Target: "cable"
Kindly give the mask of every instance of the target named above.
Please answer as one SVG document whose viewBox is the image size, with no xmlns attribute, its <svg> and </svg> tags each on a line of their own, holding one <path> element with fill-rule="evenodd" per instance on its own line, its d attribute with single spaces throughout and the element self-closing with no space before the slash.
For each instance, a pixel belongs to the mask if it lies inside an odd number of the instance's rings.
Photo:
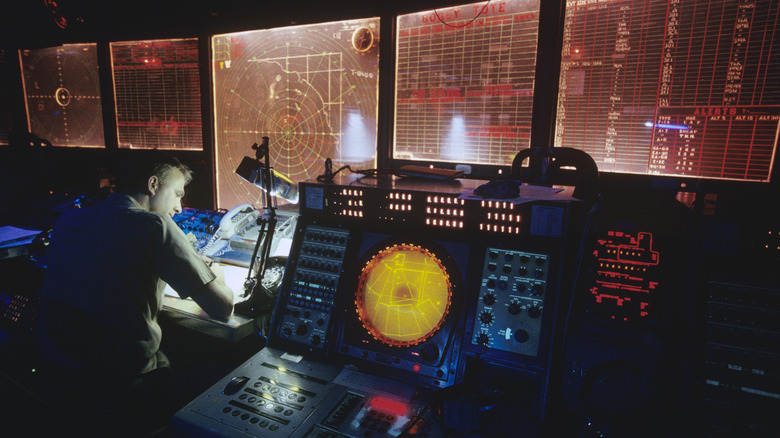
<svg viewBox="0 0 780 438">
<path fill-rule="evenodd" d="M 366 169 L 356 170 L 352 169 L 349 165 L 345 165 L 340 168 L 334 172 L 326 173 L 317 176 L 316 180 L 319 182 L 332 182 L 337 174 L 345 170 L 347 170 L 353 173 L 358 174 L 369 177 L 375 177 L 379 175 L 386 174 L 395 174 L 395 169 Z M 327 164 L 326 169 L 327 171 Z"/>
</svg>

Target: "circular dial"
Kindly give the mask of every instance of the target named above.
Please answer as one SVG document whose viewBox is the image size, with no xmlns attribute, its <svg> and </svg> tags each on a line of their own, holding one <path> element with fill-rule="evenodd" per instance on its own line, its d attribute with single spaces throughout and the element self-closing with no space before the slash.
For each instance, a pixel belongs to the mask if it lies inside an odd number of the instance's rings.
<svg viewBox="0 0 780 438">
<path fill-rule="evenodd" d="M 486 346 L 489 345 L 491 340 L 489 335 L 485 333 L 479 333 L 476 337 L 474 342 L 478 345 Z"/>
<path fill-rule="evenodd" d="M 352 42 L 353 48 L 359 52 L 365 52 L 369 50 L 372 46 L 374 42 L 374 37 L 372 32 L 369 28 L 365 27 L 358 27 L 353 33 L 352 38 Z"/>
<path fill-rule="evenodd" d="M 432 253 L 426 249 L 412 244 L 398 244 L 384 248 L 368 260 L 360 275 L 356 297 L 356 308 L 362 324 L 373 337 L 383 343 L 392 346 L 409 346 L 419 344 L 434 335 L 442 325 L 451 305 L 452 287 L 449 275 L 441 261 Z"/>
<path fill-rule="evenodd" d="M 484 311 L 480 314 L 479 318 L 480 322 L 484 325 L 489 325 L 493 323 L 494 319 L 495 319 L 493 314 L 489 311 Z"/>
<path fill-rule="evenodd" d="M 280 286 L 284 276 L 285 260 L 280 258 L 272 258 L 268 263 L 263 277 L 261 280 L 261 284 L 266 288 L 273 292 L 277 292 L 279 287 Z"/>
</svg>

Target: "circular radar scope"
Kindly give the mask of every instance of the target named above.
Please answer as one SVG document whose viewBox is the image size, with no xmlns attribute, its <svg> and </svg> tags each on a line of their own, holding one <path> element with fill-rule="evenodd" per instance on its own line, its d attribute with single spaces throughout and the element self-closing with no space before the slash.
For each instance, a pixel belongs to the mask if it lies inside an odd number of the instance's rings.
<svg viewBox="0 0 780 438">
<path fill-rule="evenodd" d="M 435 255 L 426 249 L 412 244 L 396 244 L 385 248 L 370 258 L 361 272 L 356 295 L 356 307 L 362 324 L 373 337 L 383 343 L 391 346 L 402 347 L 420 344 L 435 334 L 443 324 L 451 304 L 452 286 L 449 275 L 442 263 Z"/>
</svg>

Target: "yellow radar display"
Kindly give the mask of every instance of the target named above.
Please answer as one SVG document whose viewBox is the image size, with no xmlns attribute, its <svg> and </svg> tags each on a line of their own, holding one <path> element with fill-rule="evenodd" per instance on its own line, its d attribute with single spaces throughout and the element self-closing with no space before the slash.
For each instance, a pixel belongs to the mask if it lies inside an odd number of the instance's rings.
<svg viewBox="0 0 780 438">
<path fill-rule="evenodd" d="M 426 249 L 412 244 L 396 244 L 385 248 L 369 259 L 361 273 L 356 294 L 356 307 L 362 324 L 374 338 L 387 345 L 399 347 L 412 346 L 423 342 L 435 334 L 443 323 L 451 305 L 452 287 L 449 275 L 442 263 L 435 255 Z"/>
</svg>

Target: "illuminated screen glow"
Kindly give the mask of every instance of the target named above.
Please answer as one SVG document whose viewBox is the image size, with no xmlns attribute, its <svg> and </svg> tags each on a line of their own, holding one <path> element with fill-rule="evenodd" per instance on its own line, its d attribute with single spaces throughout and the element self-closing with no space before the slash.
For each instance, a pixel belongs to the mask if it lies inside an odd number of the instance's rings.
<svg viewBox="0 0 780 438">
<path fill-rule="evenodd" d="M 119 42 L 110 42 L 111 64 L 114 86 L 118 144 L 120 148 L 178 150 L 203 150 L 198 44 L 198 40 L 194 38 Z"/>
<path fill-rule="evenodd" d="M 655 319 L 653 304 L 659 287 L 660 252 L 654 247 L 653 234 L 649 232 L 636 232 L 632 233 L 615 230 L 609 230 L 597 239 L 593 254 L 596 275 L 588 291 L 589 295 L 585 301 L 584 311 L 590 316 L 616 321 L 633 323 L 649 322 Z"/>
<path fill-rule="evenodd" d="M 399 244 L 387 247 L 376 254 L 367 262 L 360 275 L 356 299 L 356 307 L 361 321 L 370 334 L 379 341 L 391 346 L 410 346 L 419 344 L 434 335 L 443 324 L 451 303 L 452 287 L 448 273 L 440 260 L 432 253 L 422 247 L 410 244 Z"/>
<path fill-rule="evenodd" d="M 539 0 L 510 0 L 498 2 L 482 2 L 397 16 L 395 130 L 392 158 L 421 161 L 457 162 L 490 165 L 510 165 L 518 151 L 530 146 L 540 4 Z"/>
<path fill-rule="evenodd" d="M 260 143 L 263 136 L 269 137 L 271 165 L 276 171 L 286 175 L 296 182 L 312 180 L 324 172 L 324 160 L 331 158 L 335 168 L 348 164 L 356 168 L 374 168 L 376 159 L 379 58 L 379 17 L 218 35 L 211 37 L 213 73 L 218 207 L 227 208 L 246 202 L 261 204 L 263 195 L 260 189 L 233 173 L 244 156 L 254 156 L 253 144 Z"/>
<path fill-rule="evenodd" d="M 47 48 L 19 51 L 29 132 L 56 146 L 81 147 L 93 148 L 105 147 L 104 131 L 98 65 L 97 44 L 93 43 L 71 44 Z"/>
<path fill-rule="evenodd" d="M 371 399 L 367 404 L 370 408 L 383 413 L 392 415 L 396 417 L 401 417 L 406 415 L 409 410 L 408 404 L 403 402 L 383 397 L 378 396 Z"/>
<path fill-rule="evenodd" d="M 766 182 L 771 174 L 780 128 L 780 59 L 777 50 L 780 4 L 774 0 L 736 1 L 650 0 L 605 1 L 566 1 L 554 145 L 582 149 L 592 156 L 602 171 L 626 173 Z"/>
</svg>

